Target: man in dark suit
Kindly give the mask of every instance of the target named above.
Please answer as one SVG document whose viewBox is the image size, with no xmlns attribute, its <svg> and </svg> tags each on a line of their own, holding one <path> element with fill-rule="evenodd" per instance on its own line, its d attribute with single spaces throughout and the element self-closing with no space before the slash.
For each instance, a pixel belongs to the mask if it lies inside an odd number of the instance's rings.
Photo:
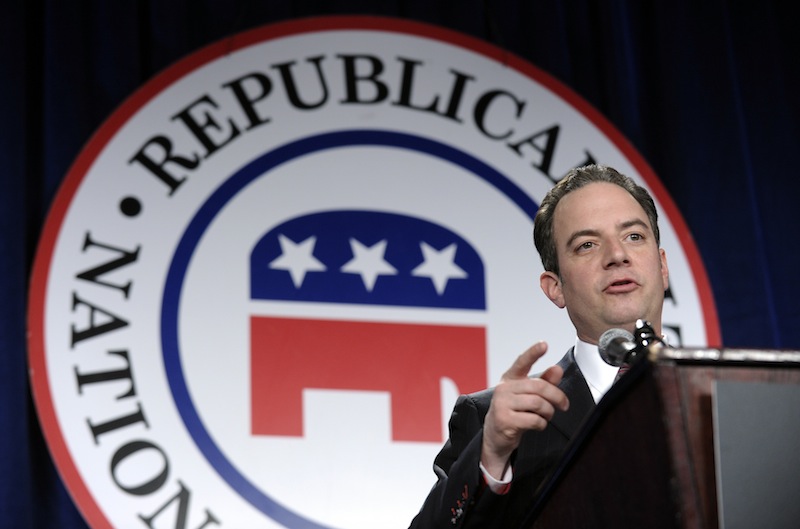
<svg viewBox="0 0 800 529">
<path fill-rule="evenodd" d="M 545 196 L 534 221 L 534 240 L 545 270 L 539 278 L 543 293 L 560 308 L 565 308 L 577 332 L 576 346 L 570 349 L 558 364 L 533 377 L 528 375 L 533 365 L 548 349 L 544 342 L 537 343 L 520 355 L 494 388 L 459 398 L 450 419 L 450 438 L 433 462 L 438 480 L 411 525 L 413 529 L 455 528 L 514 528 L 534 500 L 537 491 L 588 414 L 612 384 L 617 370 L 603 362 L 596 347 L 601 334 L 611 328 L 623 328 L 633 333 L 637 319 L 647 320 L 660 335 L 664 293 L 668 285 L 668 269 L 664 250 L 660 248 L 656 207 L 647 191 L 610 167 L 593 165 L 574 169 Z"/>
</svg>

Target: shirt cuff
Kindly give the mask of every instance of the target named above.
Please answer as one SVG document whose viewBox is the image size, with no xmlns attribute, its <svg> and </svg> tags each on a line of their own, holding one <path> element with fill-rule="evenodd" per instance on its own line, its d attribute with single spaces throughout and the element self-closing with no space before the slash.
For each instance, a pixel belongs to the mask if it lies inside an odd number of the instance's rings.
<svg viewBox="0 0 800 529">
<path fill-rule="evenodd" d="M 504 495 L 510 490 L 513 473 L 511 465 L 508 465 L 500 481 L 492 477 L 481 462 L 479 466 L 485 481 L 491 491 L 496 494 L 500 495 Z"/>
</svg>

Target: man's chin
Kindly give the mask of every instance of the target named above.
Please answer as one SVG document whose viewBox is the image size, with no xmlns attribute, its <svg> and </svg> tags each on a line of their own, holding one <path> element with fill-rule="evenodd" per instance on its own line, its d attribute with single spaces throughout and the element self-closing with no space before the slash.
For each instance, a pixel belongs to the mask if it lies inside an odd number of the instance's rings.
<svg viewBox="0 0 800 529">
<path fill-rule="evenodd" d="M 611 314 L 606 320 L 610 328 L 620 328 L 633 332 L 635 328 L 637 320 L 642 319 L 647 320 L 645 311 L 639 310 L 625 310 L 627 311 L 622 311 L 616 314 Z"/>
</svg>

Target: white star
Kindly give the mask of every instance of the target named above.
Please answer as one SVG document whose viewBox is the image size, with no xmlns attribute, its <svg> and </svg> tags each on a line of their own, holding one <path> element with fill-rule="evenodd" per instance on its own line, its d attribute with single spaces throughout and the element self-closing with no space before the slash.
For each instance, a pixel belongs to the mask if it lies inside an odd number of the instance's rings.
<svg viewBox="0 0 800 529">
<path fill-rule="evenodd" d="M 429 277 L 432 281 L 438 294 L 441 295 L 444 291 L 449 280 L 469 277 L 466 272 L 454 263 L 454 259 L 456 250 L 456 244 L 454 243 L 439 251 L 424 242 L 420 244 L 424 259 L 423 263 L 412 270 L 412 275 L 420 277 Z"/>
<path fill-rule="evenodd" d="M 378 275 L 395 275 L 398 271 L 385 260 L 384 256 L 387 243 L 387 240 L 382 240 L 370 247 L 364 245 L 351 237 L 350 242 L 354 257 L 342 266 L 341 271 L 348 273 L 355 273 L 360 274 L 365 285 L 368 291 L 372 291 Z"/>
<path fill-rule="evenodd" d="M 296 243 L 284 235 L 280 234 L 279 241 L 282 251 L 281 255 L 269 263 L 269 268 L 289 271 L 295 287 L 300 288 L 307 272 L 316 271 L 326 271 L 325 265 L 318 260 L 312 255 L 316 241 L 316 237 L 312 236 L 299 243 Z"/>
</svg>

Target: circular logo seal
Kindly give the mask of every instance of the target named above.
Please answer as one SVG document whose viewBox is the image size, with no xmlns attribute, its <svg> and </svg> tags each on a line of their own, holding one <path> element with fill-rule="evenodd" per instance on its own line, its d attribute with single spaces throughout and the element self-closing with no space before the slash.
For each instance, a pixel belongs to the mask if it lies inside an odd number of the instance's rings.
<svg viewBox="0 0 800 529">
<path fill-rule="evenodd" d="M 663 318 L 672 343 L 702 346 L 719 341 L 716 316 L 701 262 L 677 210 L 646 163 L 607 121 L 569 90 L 533 66 L 483 42 L 432 26 L 386 19 L 349 17 L 312 19 L 269 26 L 232 37 L 194 53 L 147 83 L 110 117 L 78 157 L 52 207 L 37 253 L 30 295 L 30 365 L 35 398 L 47 440 L 66 485 L 91 527 L 262 527 L 371 529 L 407 526 L 435 479 L 428 468 L 446 436 L 446 421 L 456 396 L 492 385 L 529 343 L 544 338 L 551 346 L 543 365 L 557 361 L 576 339 L 568 317 L 543 296 L 536 282 L 542 268 L 531 241 L 532 220 L 542 197 L 569 168 L 595 161 L 613 166 L 651 190 L 662 214 L 662 245 L 667 251 L 672 276 Z"/>
</svg>

